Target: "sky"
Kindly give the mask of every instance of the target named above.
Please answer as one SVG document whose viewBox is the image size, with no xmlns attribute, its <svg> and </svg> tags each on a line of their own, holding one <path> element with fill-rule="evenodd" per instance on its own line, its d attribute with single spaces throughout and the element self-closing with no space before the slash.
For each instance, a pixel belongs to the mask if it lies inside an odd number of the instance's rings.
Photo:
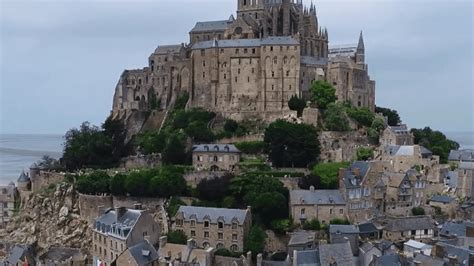
<svg viewBox="0 0 474 266">
<path fill-rule="evenodd" d="M 158 45 L 188 42 L 188 33 L 197 21 L 226 19 L 236 11 L 237 0 L 95 0 L 58 0 L 54 1 L 14 0 L 0 0 L 0 133 L 47 134 L 61 134 L 85 121 L 100 125 L 110 113 L 115 86 L 123 70 L 146 67 L 148 57 Z M 370 76 L 376 81 L 376 105 L 396 109 L 409 127 L 419 128 L 427 126 L 444 131 L 474 131 L 473 18 L 473 3 L 469 0 L 371 0 L 361 1 L 315 0 L 319 23 L 328 29 L 330 45 L 356 43 L 361 29 L 363 33 Z"/>
</svg>

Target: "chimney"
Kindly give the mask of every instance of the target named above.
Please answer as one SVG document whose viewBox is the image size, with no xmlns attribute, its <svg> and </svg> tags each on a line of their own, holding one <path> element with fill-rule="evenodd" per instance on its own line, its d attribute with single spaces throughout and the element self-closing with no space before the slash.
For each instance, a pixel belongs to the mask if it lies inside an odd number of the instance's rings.
<svg viewBox="0 0 474 266">
<path fill-rule="evenodd" d="M 253 252 L 249 251 L 246 253 L 246 264 L 250 266 L 251 264 L 252 266 L 252 253 Z"/>
<path fill-rule="evenodd" d="M 160 236 L 159 243 L 159 248 L 162 248 L 166 246 L 167 242 L 167 236 L 162 236 L 161 238 Z"/>
<path fill-rule="evenodd" d="M 262 254 L 258 254 L 257 257 L 257 261 L 256 265 L 258 266 L 262 266 L 263 257 Z"/>
<path fill-rule="evenodd" d="M 355 176 L 360 177 L 361 174 L 360 169 L 361 168 L 354 168 L 352 171 Z"/>
<path fill-rule="evenodd" d="M 142 210 L 142 204 L 140 202 L 136 202 L 134 205 L 134 209 L 138 210 Z"/>
<path fill-rule="evenodd" d="M 310 191 L 313 192 L 315 191 L 315 187 L 314 186 L 310 186 Z"/>
<path fill-rule="evenodd" d="M 191 239 L 188 239 L 187 242 L 187 246 L 190 251 L 192 249 L 195 248 L 194 245 L 194 241 L 191 237 Z"/>
<path fill-rule="evenodd" d="M 117 207 L 115 208 L 116 214 L 117 220 L 118 220 L 127 212 L 127 208 L 125 207 Z"/>
</svg>

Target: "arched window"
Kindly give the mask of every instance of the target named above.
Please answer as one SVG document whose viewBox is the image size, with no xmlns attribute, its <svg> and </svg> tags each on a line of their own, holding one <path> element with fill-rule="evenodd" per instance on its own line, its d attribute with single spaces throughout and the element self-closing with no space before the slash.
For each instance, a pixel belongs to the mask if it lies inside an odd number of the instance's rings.
<svg viewBox="0 0 474 266">
<path fill-rule="evenodd" d="M 234 244 L 232 245 L 231 245 L 230 249 L 232 250 L 230 251 L 237 252 L 238 250 L 238 246 Z"/>
<path fill-rule="evenodd" d="M 219 242 L 216 246 L 216 249 L 223 249 L 225 247 L 224 244 L 220 243 Z"/>
</svg>

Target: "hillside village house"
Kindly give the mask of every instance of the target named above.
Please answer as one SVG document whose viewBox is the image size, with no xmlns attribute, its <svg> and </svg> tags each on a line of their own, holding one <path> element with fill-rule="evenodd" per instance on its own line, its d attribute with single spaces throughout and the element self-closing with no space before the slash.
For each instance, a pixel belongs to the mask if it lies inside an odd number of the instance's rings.
<svg viewBox="0 0 474 266">
<path fill-rule="evenodd" d="M 394 126 L 389 126 L 384 130 L 380 139 L 380 144 L 384 146 L 397 145 L 413 145 L 414 143 L 414 137 L 412 133 L 408 129 L 407 125 L 403 124 L 402 125 Z"/>
<path fill-rule="evenodd" d="M 465 149 L 463 150 L 451 150 L 449 155 L 448 157 L 448 161 L 451 163 L 459 163 L 463 161 L 466 162 L 474 162 L 474 149 Z"/>
<path fill-rule="evenodd" d="M 186 235 L 194 240 L 194 246 L 206 249 L 210 247 L 218 249 L 224 248 L 235 252 L 239 252 L 243 251 L 245 238 L 251 227 L 251 211 L 249 206 L 246 210 L 236 209 L 216 208 L 187 206 L 180 206 L 174 218 L 174 222 L 173 229 L 183 231 Z"/>
<path fill-rule="evenodd" d="M 310 190 L 294 190 L 290 191 L 290 214 L 296 224 L 301 224 L 315 219 L 319 220 L 322 224 L 328 224 L 331 220 L 336 218 L 341 219 L 347 219 L 347 210 L 346 203 L 338 190 L 316 190 L 311 185 Z"/>
<path fill-rule="evenodd" d="M 381 153 L 379 157 L 384 161 L 389 161 L 393 167 L 395 172 L 405 172 L 415 166 L 419 166 L 421 170 L 429 170 L 434 166 L 439 164 L 439 156 L 433 155 L 431 151 L 422 146 L 418 145 L 393 145 L 389 146 L 381 146 Z"/>
<path fill-rule="evenodd" d="M 461 163 L 460 161 L 457 171 L 457 195 L 461 197 L 474 198 L 474 162 L 468 162 L 462 161 Z"/>
<path fill-rule="evenodd" d="M 0 229 L 5 227 L 10 220 L 11 216 L 12 217 L 15 206 L 15 201 L 17 193 L 17 191 L 14 183 L 11 183 L 7 186 L 0 186 Z"/>
<path fill-rule="evenodd" d="M 93 256 L 93 262 L 94 266 L 99 265 L 111 265 L 115 262 L 119 255 L 127 249 L 141 242 L 145 239 L 152 245 L 158 241 L 159 235 L 159 227 L 158 223 L 154 221 L 148 210 L 143 210 L 137 204 L 136 209 L 128 209 L 124 207 L 119 207 L 115 209 L 110 209 L 106 211 L 96 219 L 92 231 L 92 245 L 91 252 Z"/>
<path fill-rule="evenodd" d="M 382 220 L 383 230 L 383 238 L 394 242 L 405 241 L 411 239 L 420 241 L 429 239 L 434 237 L 435 229 L 436 227 L 433 220 L 428 216 L 414 216 L 410 217 L 390 217 L 383 221 Z"/>
<path fill-rule="evenodd" d="M 348 215 L 353 223 L 360 223 L 369 220 L 383 211 L 384 207 L 384 200 L 386 191 L 386 187 L 381 177 L 382 177 L 383 172 L 390 168 L 389 162 L 380 161 L 366 162 L 359 161 L 354 163 L 346 169 L 341 169 L 339 176 L 339 189 L 346 203 L 347 203 Z"/>
<path fill-rule="evenodd" d="M 407 207 L 405 208 L 417 207 L 421 206 L 425 204 L 426 194 L 426 188 L 427 184 L 426 177 L 414 169 L 411 169 L 404 174 L 394 173 L 387 173 L 386 176 L 388 185 L 387 189 L 386 206 L 387 210 Z"/>
<path fill-rule="evenodd" d="M 201 249 L 194 246 L 195 242 L 193 239 L 188 239 L 186 245 L 181 244 L 167 243 L 167 236 L 161 236 L 159 243 L 159 248 L 158 252 L 160 265 L 175 265 L 183 265 L 180 263 L 189 263 L 192 265 L 208 266 L 212 266 L 214 248 Z"/>
<path fill-rule="evenodd" d="M 237 165 L 240 161 L 241 152 L 233 144 L 202 144 L 200 145 L 194 145 L 192 153 L 193 167 L 198 171 L 206 170 L 215 171 L 233 171 Z"/>
<path fill-rule="evenodd" d="M 158 258 L 159 259 L 158 253 L 154 247 L 148 241 L 144 240 L 134 245 L 129 247 L 117 257 L 116 265 L 142 266 L 159 266 Z"/>
</svg>

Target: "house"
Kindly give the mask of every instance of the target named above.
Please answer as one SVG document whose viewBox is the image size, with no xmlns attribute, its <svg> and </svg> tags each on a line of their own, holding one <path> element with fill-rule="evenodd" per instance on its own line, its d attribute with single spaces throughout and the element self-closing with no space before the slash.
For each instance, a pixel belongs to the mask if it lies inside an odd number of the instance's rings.
<svg viewBox="0 0 474 266">
<path fill-rule="evenodd" d="M 319 260 L 321 265 L 338 265 L 351 266 L 355 266 L 356 264 L 354 260 L 352 251 L 349 241 L 344 243 L 328 244 L 319 244 Z"/>
<path fill-rule="evenodd" d="M 96 219 L 92 231 L 92 246 L 91 253 L 93 256 L 93 265 L 110 265 L 115 262 L 119 255 L 127 249 L 141 242 L 146 238 L 152 245 L 158 242 L 160 227 L 150 214 L 148 210 L 142 210 L 138 204 L 135 209 L 129 209 L 124 207 L 120 207 L 113 209 L 108 209 Z"/>
<path fill-rule="evenodd" d="M 35 265 L 35 257 L 34 248 L 31 246 L 25 246 L 17 245 L 13 247 L 13 248 L 9 253 L 5 262 L 8 263 L 5 265 L 11 265 L 22 266 L 32 264 L 30 265 Z"/>
<path fill-rule="evenodd" d="M 369 266 L 371 265 L 373 260 L 374 260 L 374 256 L 378 257 L 382 256 L 382 251 L 373 244 L 370 242 L 364 242 L 359 248 L 359 256 L 360 266 Z"/>
<path fill-rule="evenodd" d="M 427 183 L 425 175 L 421 174 L 415 169 L 411 169 L 404 173 L 386 173 L 386 177 L 388 185 L 387 190 L 387 195 L 385 204 L 387 209 L 387 212 L 400 215 L 408 214 L 412 207 L 418 207 L 425 204 L 426 189 Z"/>
<path fill-rule="evenodd" d="M 424 147 L 419 145 L 390 145 L 388 146 L 381 146 L 379 156 L 382 161 L 388 161 L 393 167 L 395 172 L 405 172 L 414 167 L 419 166 L 421 171 L 430 170 L 434 166 L 439 164 L 439 156 L 434 155 L 431 151 Z"/>
<path fill-rule="evenodd" d="M 455 222 L 447 222 L 443 224 L 441 229 L 439 233 L 440 236 L 450 238 L 460 237 L 464 237 L 467 236 L 467 230 L 469 229 L 474 233 L 474 222 L 464 221 L 457 221 L 459 222 L 453 221 Z M 474 235 L 473 233 L 473 235 L 470 236 L 473 237 Z"/>
<path fill-rule="evenodd" d="M 457 171 L 458 180 L 457 185 L 457 190 L 458 188 L 456 195 L 461 197 L 474 198 L 474 162 L 469 162 L 461 161 L 459 164 Z"/>
<path fill-rule="evenodd" d="M 118 257 L 116 261 L 117 266 L 118 265 L 143 266 L 159 266 L 158 258 L 159 259 L 158 253 L 154 247 L 148 241 L 144 240 L 134 245 L 129 247 L 122 253 Z"/>
<path fill-rule="evenodd" d="M 474 149 L 465 149 L 463 150 L 451 150 L 448 157 L 448 161 L 451 163 L 457 163 L 457 164 L 463 161 L 466 162 L 474 162 Z"/>
<path fill-rule="evenodd" d="M 384 199 L 386 191 L 386 187 L 384 182 L 381 178 L 383 174 L 390 166 L 388 162 L 380 161 L 364 162 L 359 161 L 355 162 L 346 169 L 341 169 L 339 173 L 339 189 L 343 197 L 347 204 L 349 218 L 352 223 L 362 223 L 369 220 L 383 212 L 384 206 Z"/>
<path fill-rule="evenodd" d="M 192 155 L 193 167 L 198 171 L 233 171 L 237 165 L 240 161 L 241 153 L 234 145 L 230 144 L 203 144 L 199 145 L 193 145 Z"/>
<path fill-rule="evenodd" d="M 5 228 L 5 227 L 8 223 L 13 215 L 13 212 L 15 208 L 15 200 L 17 200 L 17 194 L 18 196 L 17 190 L 14 183 L 10 183 L 9 185 L 5 186 L 0 186 L 0 229 Z"/>
<path fill-rule="evenodd" d="M 315 190 L 312 185 L 309 190 L 294 190 L 290 191 L 290 212 L 295 224 L 303 224 L 307 221 L 318 220 L 323 224 L 329 224 L 332 219 L 347 219 L 347 211 L 346 204 L 342 197 L 341 193 L 337 190 Z"/>
<path fill-rule="evenodd" d="M 42 254 L 39 258 L 39 265 L 44 265 L 67 266 L 72 265 L 77 266 L 84 266 L 88 265 L 87 254 L 84 253 L 79 249 L 60 247 L 50 247 L 46 253 Z"/>
<path fill-rule="evenodd" d="M 288 254 L 293 254 L 295 250 L 299 251 L 304 250 L 311 250 L 316 248 L 316 232 L 312 231 L 297 231 L 289 234 L 291 237 L 287 246 L 288 248 Z"/>
<path fill-rule="evenodd" d="M 318 266 L 323 265 L 319 263 L 320 257 L 320 255 L 319 250 L 314 249 L 312 250 L 294 250 L 293 255 L 293 266 Z"/>
<path fill-rule="evenodd" d="M 360 239 L 365 240 L 376 240 L 380 239 L 380 236 L 381 230 L 380 230 L 376 227 L 374 223 L 366 223 L 362 224 L 359 224 L 358 227 L 359 231 L 359 235 Z"/>
<path fill-rule="evenodd" d="M 394 126 L 387 126 L 383 132 L 380 138 L 380 144 L 383 145 L 413 145 L 414 143 L 414 137 L 413 135 L 405 124 L 400 124 L 402 125 Z"/>
<path fill-rule="evenodd" d="M 433 237 L 435 232 L 435 228 L 434 221 L 428 216 L 414 216 L 410 217 L 390 217 L 384 220 L 383 220 L 382 224 L 384 224 L 383 229 L 383 238 L 394 242 L 403 241 L 409 239 L 420 240 L 429 239 Z"/>
<path fill-rule="evenodd" d="M 173 230 L 181 230 L 189 237 L 193 239 L 196 247 L 201 247 L 205 249 L 212 247 L 219 249 L 225 248 L 235 252 L 239 252 L 243 251 L 244 240 L 251 227 L 251 212 L 250 207 L 244 210 L 238 209 L 216 208 L 188 206 L 180 206 L 174 218 L 175 222 L 173 226 Z"/>
<path fill-rule="evenodd" d="M 161 236 L 159 243 L 159 248 L 158 253 L 160 265 L 183 265 L 180 263 L 189 263 L 187 265 L 212 266 L 214 248 L 201 249 L 193 245 L 196 243 L 193 239 L 189 239 L 186 245 L 167 243 L 167 236 Z"/>
<path fill-rule="evenodd" d="M 330 243 L 344 243 L 349 242 L 353 256 L 357 256 L 359 251 L 359 230 L 356 226 L 352 225 L 337 225 L 331 224 L 329 228 L 330 239 Z"/>
<path fill-rule="evenodd" d="M 407 257 L 413 258 L 416 253 L 424 254 L 425 255 L 430 256 L 433 248 L 433 246 L 419 242 L 414 240 L 410 240 L 404 243 L 404 255 Z"/>
<path fill-rule="evenodd" d="M 388 254 L 377 257 L 375 256 L 373 259 L 373 264 L 371 265 L 378 266 L 389 266 L 387 265 L 394 266 L 402 266 L 407 265 L 406 260 L 398 254 L 394 253 L 392 254 Z"/>
<path fill-rule="evenodd" d="M 450 241 L 440 241 L 435 244 L 434 253 L 433 255 L 438 258 L 448 261 L 448 265 L 474 265 L 474 251 L 468 247 L 460 245 L 458 243 Z"/>
<path fill-rule="evenodd" d="M 445 262 L 441 259 L 435 257 L 429 256 L 419 253 L 415 253 L 413 258 L 409 258 L 407 262 L 411 264 L 410 265 L 432 266 L 445 266 Z"/>
</svg>

